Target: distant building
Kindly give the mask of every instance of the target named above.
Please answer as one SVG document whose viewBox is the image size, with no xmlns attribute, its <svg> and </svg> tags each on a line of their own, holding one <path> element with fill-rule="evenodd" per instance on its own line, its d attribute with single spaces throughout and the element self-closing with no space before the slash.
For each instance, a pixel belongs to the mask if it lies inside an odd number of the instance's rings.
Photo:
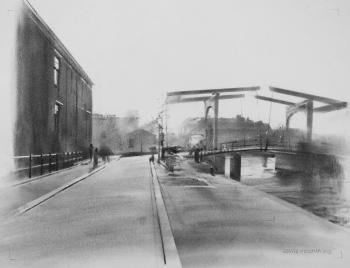
<svg viewBox="0 0 350 268">
<path fill-rule="evenodd" d="M 120 152 L 126 151 L 128 147 L 128 141 L 126 137 L 128 133 L 138 129 L 138 117 L 118 117 L 115 115 L 111 115 L 93 114 L 92 118 L 93 130 L 92 138 L 92 142 L 94 146 L 99 148 L 103 147 L 107 147 L 113 151 L 116 154 Z"/>
<path fill-rule="evenodd" d="M 201 144 L 201 140 L 202 142 L 205 138 L 203 134 L 193 134 L 189 137 L 188 144 L 190 147 L 191 148 L 198 145 L 199 144 Z"/>
<path fill-rule="evenodd" d="M 156 135 L 150 132 L 143 129 L 138 129 L 126 134 L 127 143 L 127 148 L 124 148 L 123 152 L 150 152 L 153 150 L 150 148 L 158 146 L 157 145 L 157 140 Z"/>
<path fill-rule="evenodd" d="M 18 24 L 16 53 L 17 59 L 17 83 L 15 137 L 14 151 L 15 155 L 27 155 L 31 153 L 38 154 L 42 153 L 87 150 L 92 138 L 92 90 L 93 82 L 53 32 L 27 2 L 23 0 L 23 5 Z"/>
<path fill-rule="evenodd" d="M 93 114 L 92 119 L 92 132 L 93 130 L 92 138 L 92 142 L 94 146 L 99 148 L 103 147 L 107 147 L 115 153 L 120 146 L 121 142 L 121 134 L 118 128 L 117 123 L 117 118 L 115 115 L 111 115 Z"/>
<path fill-rule="evenodd" d="M 238 115 L 234 118 L 218 118 L 218 144 L 222 143 L 229 142 L 236 140 L 251 139 L 257 139 L 259 134 L 259 133 L 263 135 L 269 127 L 268 124 L 264 124 L 262 121 L 256 122 L 244 118 Z M 181 124 L 181 129 L 179 135 L 179 140 L 186 143 L 182 145 L 194 146 L 195 141 L 192 137 L 194 134 L 197 139 L 197 145 L 200 141 L 200 135 L 205 139 L 206 131 L 207 126 L 204 118 L 188 118 Z"/>
</svg>

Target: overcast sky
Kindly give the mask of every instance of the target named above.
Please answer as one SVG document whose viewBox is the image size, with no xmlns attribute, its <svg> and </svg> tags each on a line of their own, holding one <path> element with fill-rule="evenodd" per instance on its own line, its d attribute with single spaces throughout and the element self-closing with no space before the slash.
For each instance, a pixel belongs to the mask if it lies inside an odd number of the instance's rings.
<svg viewBox="0 0 350 268">
<path fill-rule="evenodd" d="M 128 110 L 139 109 L 142 121 L 146 121 L 156 116 L 166 91 L 249 86 L 262 85 L 262 94 L 271 95 L 266 89 L 270 85 L 321 95 L 349 101 L 350 69 L 350 1 L 342 0 L 189 0 L 130 0 L 126 1 L 108 0 L 29 0 L 94 81 L 94 112 L 103 113 L 111 113 L 122 117 Z M 231 100 L 222 102 L 220 109 L 220 116 L 232 117 L 239 113 L 255 119 L 269 120 L 269 104 L 250 100 Z M 203 104 L 197 103 L 169 107 L 169 124 L 175 125 L 188 116 L 203 116 Z M 271 122 L 275 125 L 285 123 L 285 107 L 273 104 Z M 305 116 L 297 116 L 293 122 L 297 125 L 305 125 Z M 337 117 L 333 114 L 326 117 L 334 122 Z M 324 122 L 315 127 L 325 126 Z"/>
</svg>

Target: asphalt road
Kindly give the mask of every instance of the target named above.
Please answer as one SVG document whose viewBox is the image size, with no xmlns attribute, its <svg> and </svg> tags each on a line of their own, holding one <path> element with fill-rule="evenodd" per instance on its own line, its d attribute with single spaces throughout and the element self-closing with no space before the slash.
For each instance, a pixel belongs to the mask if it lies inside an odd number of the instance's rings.
<svg viewBox="0 0 350 268">
<path fill-rule="evenodd" d="M 148 157 L 133 157 L 111 162 L 106 168 L 57 195 L 22 215 L 8 219 L 0 225 L 0 267 L 157 267 L 161 267 L 163 259 L 158 226 L 155 221 L 154 212 L 154 204 L 151 196 Z"/>
</svg>

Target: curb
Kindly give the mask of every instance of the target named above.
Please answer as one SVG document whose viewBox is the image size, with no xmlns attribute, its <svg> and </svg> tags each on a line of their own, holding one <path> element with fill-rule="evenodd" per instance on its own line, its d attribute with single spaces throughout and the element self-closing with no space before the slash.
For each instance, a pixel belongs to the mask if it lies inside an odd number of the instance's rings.
<svg viewBox="0 0 350 268">
<path fill-rule="evenodd" d="M 182 267 L 182 266 L 176 246 L 173 234 L 171 227 L 166 209 L 163 198 L 160 186 L 155 168 L 153 164 L 150 164 L 153 183 L 157 208 L 160 222 L 161 233 L 162 237 L 162 241 L 164 245 L 164 252 L 166 259 L 164 266 L 169 267 Z"/>
<path fill-rule="evenodd" d="M 15 212 L 14 216 L 19 216 L 30 210 L 49 199 L 61 192 L 83 180 L 87 178 L 106 167 L 106 164 L 88 173 L 83 175 L 65 184 L 46 194 L 32 201 L 31 201 L 24 205 L 16 209 Z"/>
</svg>

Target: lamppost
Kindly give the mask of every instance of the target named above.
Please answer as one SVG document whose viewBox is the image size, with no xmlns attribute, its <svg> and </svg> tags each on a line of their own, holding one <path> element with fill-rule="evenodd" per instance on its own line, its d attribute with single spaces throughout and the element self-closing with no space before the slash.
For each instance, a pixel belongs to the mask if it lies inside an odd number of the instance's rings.
<svg viewBox="0 0 350 268">
<path fill-rule="evenodd" d="M 160 163 L 160 160 L 162 156 L 162 151 L 164 139 L 163 127 L 162 126 L 159 122 L 158 124 L 158 163 Z"/>
<path fill-rule="evenodd" d="M 158 129 L 158 163 L 160 163 L 161 155 L 161 150 L 163 146 L 164 137 L 163 130 L 163 119 L 161 115 L 162 113 L 161 111 L 158 115 L 157 119 Z"/>
</svg>

